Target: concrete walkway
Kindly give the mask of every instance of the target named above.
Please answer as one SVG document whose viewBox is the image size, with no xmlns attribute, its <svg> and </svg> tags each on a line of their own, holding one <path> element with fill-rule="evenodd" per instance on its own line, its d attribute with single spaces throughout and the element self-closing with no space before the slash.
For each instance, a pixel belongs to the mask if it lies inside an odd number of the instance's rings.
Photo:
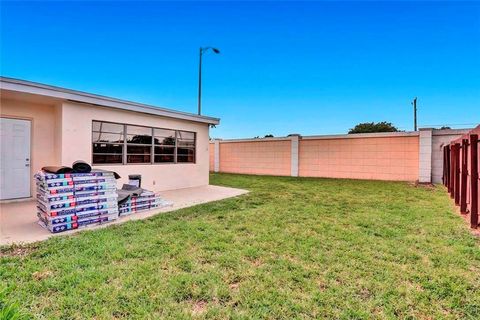
<svg viewBox="0 0 480 320">
<path fill-rule="evenodd" d="M 169 207 L 136 213 L 128 216 L 122 217 L 113 222 L 101 225 L 95 225 L 80 229 L 54 234 L 37 224 L 36 208 L 36 204 L 35 200 L 18 201 L 0 204 L 0 245 L 28 243 L 44 240 L 53 236 L 66 235 L 85 230 L 89 230 L 106 227 L 110 225 L 117 224 L 132 220 L 138 220 L 147 218 L 163 212 L 171 211 L 204 203 L 220 200 L 241 195 L 249 192 L 245 190 L 218 186 L 209 185 L 200 187 L 182 189 L 160 192 L 161 197 L 169 201 L 173 202 L 173 206 Z"/>
</svg>

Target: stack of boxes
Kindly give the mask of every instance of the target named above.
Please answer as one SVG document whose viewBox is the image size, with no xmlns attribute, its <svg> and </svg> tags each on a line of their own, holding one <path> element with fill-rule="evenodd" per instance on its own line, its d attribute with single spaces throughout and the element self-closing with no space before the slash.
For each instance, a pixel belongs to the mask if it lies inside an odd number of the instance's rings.
<svg viewBox="0 0 480 320">
<path fill-rule="evenodd" d="M 39 218 L 39 223 L 51 232 L 55 233 L 83 227 L 94 224 L 100 224 L 112 221 L 118 218 L 119 212 L 117 202 L 116 182 L 113 172 L 103 171 L 84 173 L 77 173 L 55 174 L 42 171 L 35 175 L 37 195 L 37 214 Z"/>
<path fill-rule="evenodd" d="M 162 207 L 171 206 L 172 203 L 162 199 L 157 195 L 150 191 L 144 190 L 141 194 L 137 196 L 132 196 L 127 200 L 123 203 L 119 205 L 119 215 L 122 216 L 128 215 L 137 212 L 146 210 L 150 210 L 154 208 L 158 208 Z"/>
</svg>

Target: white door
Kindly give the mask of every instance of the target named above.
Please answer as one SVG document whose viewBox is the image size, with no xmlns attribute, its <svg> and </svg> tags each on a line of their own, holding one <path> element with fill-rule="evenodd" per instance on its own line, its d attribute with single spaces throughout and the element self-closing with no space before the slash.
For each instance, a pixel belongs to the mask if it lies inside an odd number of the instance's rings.
<svg viewBox="0 0 480 320">
<path fill-rule="evenodd" d="M 10 119 L 6 118 L 0 118 L 0 147 L 1 151 L 0 164 L 0 200 L 30 197 L 30 184 L 31 180 L 30 173 L 30 152 L 31 122 L 27 120 Z"/>
</svg>

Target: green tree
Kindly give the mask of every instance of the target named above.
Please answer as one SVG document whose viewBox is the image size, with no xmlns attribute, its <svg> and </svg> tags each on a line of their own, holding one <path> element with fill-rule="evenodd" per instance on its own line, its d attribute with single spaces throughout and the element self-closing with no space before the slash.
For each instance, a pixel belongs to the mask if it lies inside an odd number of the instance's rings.
<svg viewBox="0 0 480 320">
<path fill-rule="evenodd" d="M 393 123 L 382 121 L 384 122 L 379 122 L 377 123 L 373 122 L 361 123 L 357 124 L 354 128 L 350 129 L 348 133 L 350 134 L 361 133 L 365 133 L 386 132 L 397 132 L 399 131 L 396 127 L 391 124 Z"/>
</svg>

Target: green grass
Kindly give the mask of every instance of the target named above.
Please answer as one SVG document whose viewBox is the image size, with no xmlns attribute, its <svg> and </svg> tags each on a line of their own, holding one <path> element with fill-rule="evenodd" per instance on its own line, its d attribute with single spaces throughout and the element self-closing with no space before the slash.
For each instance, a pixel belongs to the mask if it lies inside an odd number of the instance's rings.
<svg viewBox="0 0 480 320">
<path fill-rule="evenodd" d="M 213 184 L 249 189 L 250 193 L 239 197 L 180 210 L 141 221 L 136 221 L 66 237 L 58 237 L 25 247 L 2 247 L 0 282 L 6 292 L 5 305 L 16 305 L 20 310 L 40 319 L 148 319 L 169 318 L 296 319 L 319 318 L 346 319 L 444 319 L 480 319 L 480 242 L 469 232 L 467 224 L 457 215 L 443 187 L 417 188 L 407 183 L 213 174 L 210 179 Z"/>
</svg>

